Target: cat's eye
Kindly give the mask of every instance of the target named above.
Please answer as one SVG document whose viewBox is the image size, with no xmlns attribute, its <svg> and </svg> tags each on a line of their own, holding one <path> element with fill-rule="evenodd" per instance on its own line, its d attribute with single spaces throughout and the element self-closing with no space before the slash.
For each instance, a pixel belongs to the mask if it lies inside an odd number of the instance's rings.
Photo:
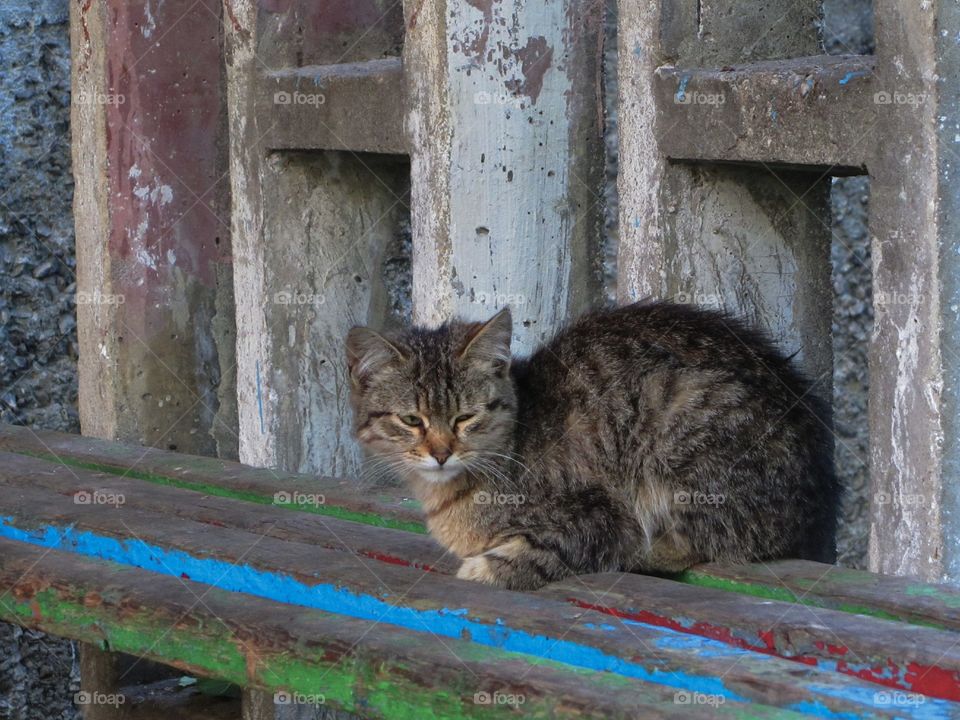
<svg viewBox="0 0 960 720">
<path fill-rule="evenodd" d="M 466 422 L 472 419 L 476 415 L 472 414 L 464 414 L 457 416 L 454 420 L 454 425 L 458 425 Z"/>
<path fill-rule="evenodd" d="M 402 423 L 408 426 L 413 427 L 419 427 L 423 425 L 423 421 L 420 416 L 414 415 L 400 415 L 398 417 Z"/>
</svg>

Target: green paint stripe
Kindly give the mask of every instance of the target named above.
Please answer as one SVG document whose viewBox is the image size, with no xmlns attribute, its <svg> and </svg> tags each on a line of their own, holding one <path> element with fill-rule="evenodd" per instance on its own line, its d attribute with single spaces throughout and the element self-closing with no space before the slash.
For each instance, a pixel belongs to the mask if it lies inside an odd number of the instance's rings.
<svg viewBox="0 0 960 720">
<path fill-rule="evenodd" d="M 17 449 L 16 454 L 62 464 L 77 468 L 140 480 L 154 484 L 180 488 L 226 498 L 256 503 L 282 509 L 302 511 L 373 526 L 387 528 L 420 534 L 428 534 L 426 527 L 420 522 L 385 517 L 374 513 L 353 510 L 330 504 L 319 505 L 303 503 L 275 504 L 272 495 L 266 495 L 255 491 L 234 489 L 210 483 L 182 478 L 174 478 L 134 469 L 125 469 L 95 462 Z"/>
<path fill-rule="evenodd" d="M 690 585 L 727 591 L 755 597 L 829 609 L 881 619 L 944 630 L 950 629 L 942 624 L 930 621 L 897 614 L 876 607 L 849 602 L 829 600 L 809 593 L 801 597 L 785 587 L 768 585 L 758 582 L 742 581 L 724 577 L 718 577 L 696 570 L 688 570 L 678 575 L 673 579 Z"/>
<path fill-rule="evenodd" d="M 132 614 L 126 611 L 121 619 L 113 618 L 109 610 L 97 611 L 84 605 L 82 591 L 76 600 L 64 600 L 52 589 L 44 589 L 25 602 L 10 597 L 0 605 L 0 618 L 79 640 L 98 643 L 102 649 L 158 658 L 194 673 L 202 673 L 239 686 L 249 686 L 248 667 L 256 670 L 255 684 L 270 691 L 285 690 L 324 696 L 329 703 L 347 710 L 399 720 L 481 718 L 502 717 L 503 707 L 473 704 L 472 697 L 478 689 L 469 672 L 460 674 L 461 681 L 441 689 L 428 689 L 403 677 L 403 660 L 397 661 L 394 672 L 387 676 L 383 662 L 371 665 L 355 658 L 330 659 L 320 643 L 302 643 L 297 646 L 299 653 L 314 651 L 316 655 L 295 657 L 289 652 L 277 655 L 253 654 L 238 637 L 223 632 L 222 624 L 215 622 L 191 628 L 171 630 L 148 613 Z M 473 645 L 457 649 L 462 660 L 494 664 L 515 660 L 552 669 L 567 675 L 571 682 L 585 682 L 610 691 L 637 690 L 636 683 L 628 678 L 576 668 L 525 654 L 500 651 Z M 719 706 L 720 714 L 734 718 L 795 718 L 797 714 L 761 705 Z M 562 708 L 559 702 L 549 698 L 528 698 L 522 707 L 525 718 L 554 718 Z"/>
</svg>

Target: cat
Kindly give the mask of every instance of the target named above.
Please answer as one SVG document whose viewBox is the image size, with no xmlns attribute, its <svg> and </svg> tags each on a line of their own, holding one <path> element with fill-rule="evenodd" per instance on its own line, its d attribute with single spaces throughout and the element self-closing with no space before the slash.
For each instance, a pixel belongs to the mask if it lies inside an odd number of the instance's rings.
<svg viewBox="0 0 960 720">
<path fill-rule="evenodd" d="M 829 410 L 808 382 L 762 333 L 721 312 L 659 300 L 586 314 L 524 360 L 511 357 L 512 319 L 506 308 L 484 323 L 453 321 L 435 329 L 414 328 L 390 335 L 359 327 L 350 330 L 346 344 L 355 435 L 367 454 L 405 480 L 421 502 L 432 537 L 462 560 L 457 576 L 511 589 L 531 590 L 575 574 L 615 571 L 671 574 L 708 561 L 739 563 L 785 557 L 831 561 L 838 492 L 833 466 Z"/>
</svg>

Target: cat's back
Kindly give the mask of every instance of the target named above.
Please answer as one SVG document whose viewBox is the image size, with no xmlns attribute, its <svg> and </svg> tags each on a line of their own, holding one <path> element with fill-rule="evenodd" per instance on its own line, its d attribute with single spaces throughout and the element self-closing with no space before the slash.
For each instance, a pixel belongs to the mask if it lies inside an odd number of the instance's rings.
<svg viewBox="0 0 960 720">
<path fill-rule="evenodd" d="M 554 372 L 580 379 L 612 379 L 609 373 L 617 373 L 622 381 L 645 371 L 667 367 L 693 369 L 762 370 L 802 386 L 802 378 L 765 334 L 722 312 L 663 301 L 642 301 L 631 305 L 587 313 L 555 336 L 518 367 L 520 374 Z"/>
<path fill-rule="evenodd" d="M 660 301 L 645 301 L 614 309 L 587 313 L 514 368 L 520 402 L 521 421 L 530 430 L 541 429 L 544 436 L 563 435 L 574 425 L 599 431 L 608 424 L 635 427 L 638 418 L 653 430 L 673 427 L 678 421 L 701 427 L 713 424 L 716 435 L 730 435 L 730 428 L 721 427 L 724 422 L 781 423 L 820 437 L 829 423 L 829 413 L 807 379 L 764 333 L 720 311 Z"/>
</svg>

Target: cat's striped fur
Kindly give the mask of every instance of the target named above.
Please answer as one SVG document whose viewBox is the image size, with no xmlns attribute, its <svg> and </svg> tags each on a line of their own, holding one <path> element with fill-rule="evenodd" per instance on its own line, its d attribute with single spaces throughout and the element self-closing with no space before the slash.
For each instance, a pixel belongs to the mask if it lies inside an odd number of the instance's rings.
<svg viewBox="0 0 960 720">
<path fill-rule="evenodd" d="M 838 492 L 832 466 L 829 414 L 808 383 L 762 334 L 723 314 L 671 303 L 647 302 L 584 316 L 527 359 L 510 358 L 511 317 L 506 310 L 484 323 L 453 322 L 436 329 L 418 329 L 387 337 L 364 328 L 352 329 L 347 342 L 356 436 L 371 456 L 407 481 L 421 500 L 433 537 L 463 560 L 459 576 L 510 588 L 531 589 L 572 574 L 618 570 L 673 572 L 703 561 L 747 561 L 789 556 L 830 560 Z"/>
</svg>

